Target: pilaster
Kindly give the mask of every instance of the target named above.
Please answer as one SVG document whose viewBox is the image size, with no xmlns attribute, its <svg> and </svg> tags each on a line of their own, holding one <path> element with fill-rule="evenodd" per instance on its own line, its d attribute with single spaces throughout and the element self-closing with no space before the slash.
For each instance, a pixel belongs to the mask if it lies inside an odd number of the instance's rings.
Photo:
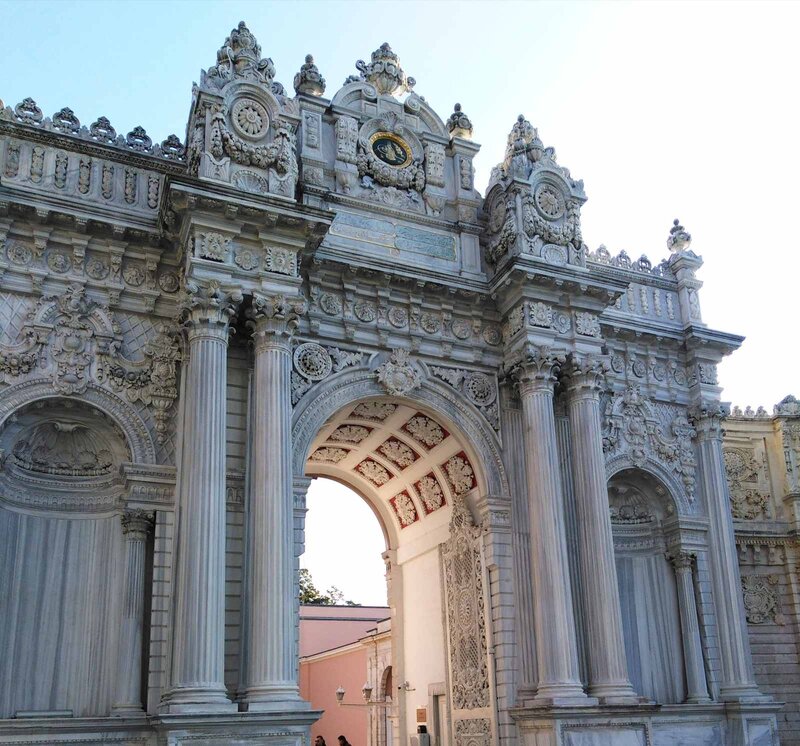
<svg viewBox="0 0 800 746">
<path fill-rule="evenodd" d="M 729 489 L 725 473 L 722 449 L 722 420 L 726 413 L 720 404 L 696 406 L 690 413 L 697 434 L 698 464 L 702 493 L 705 498 L 709 519 L 709 548 L 712 582 L 720 642 L 721 664 L 720 697 L 724 700 L 736 700 L 762 698 L 755 683 L 749 639 L 747 631 L 734 533 L 729 507 L 730 503 Z"/>
</svg>

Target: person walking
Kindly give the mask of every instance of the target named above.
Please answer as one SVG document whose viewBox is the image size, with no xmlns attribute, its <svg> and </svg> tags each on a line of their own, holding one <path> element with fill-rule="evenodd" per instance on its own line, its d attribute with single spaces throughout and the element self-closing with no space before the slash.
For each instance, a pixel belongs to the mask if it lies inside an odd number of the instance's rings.
<svg viewBox="0 0 800 746">
<path fill-rule="evenodd" d="M 339 746 L 352 746 L 349 742 L 344 735 L 339 735 L 338 738 Z"/>
<path fill-rule="evenodd" d="M 317 735 L 315 739 L 314 746 L 326 746 L 326 744 L 325 740 L 321 735 Z"/>
</svg>

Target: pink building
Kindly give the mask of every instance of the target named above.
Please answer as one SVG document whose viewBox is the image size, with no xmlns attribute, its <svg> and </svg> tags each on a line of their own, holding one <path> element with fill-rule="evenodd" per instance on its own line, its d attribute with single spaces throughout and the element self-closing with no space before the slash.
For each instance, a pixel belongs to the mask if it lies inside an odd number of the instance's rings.
<svg viewBox="0 0 800 746">
<path fill-rule="evenodd" d="M 329 746 L 337 746 L 336 736 L 343 734 L 356 746 L 383 745 L 390 742 L 391 735 L 390 710 L 385 706 L 365 707 L 361 689 L 368 682 L 372 688 L 372 701 L 384 702 L 392 692 L 390 631 L 388 621 L 390 609 L 386 607 L 302 605 L 300 609 L 300 694 L 311 703 L 312 708 L 324 710 L 324 714 L 312 730 L 312 736 L 322 735 Z M 341 686 L 346 692 L 342 705 L 337 704 L 336 691 Z"/>
</svg>

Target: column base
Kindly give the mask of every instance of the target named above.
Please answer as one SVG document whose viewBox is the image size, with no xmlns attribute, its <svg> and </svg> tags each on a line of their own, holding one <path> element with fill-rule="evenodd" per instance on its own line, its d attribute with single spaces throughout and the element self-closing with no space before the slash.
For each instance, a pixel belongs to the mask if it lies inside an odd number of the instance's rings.
<svg viewBox="0 0 800 746">
<path fill-rule="evenodd" d="M 592 707 L 598 705 L 598 699 L 585 693 L 580 685 L 570 684 L 558 684 L 552 685 L 539 686 L 533 698 L 525 704 L 533 708 L 562 707 Z"/>
<path fill-rule="evenodd" d="M 769 703 L 773 701 L 772 697 L 766 695 L 759 691 L 757 687 L 750 685 L 740 686 L 720 687 L 720 693 L 719 697 L 720 701 L 733 703 L 740 702 L 765 703 Z"/>
<path fill-rule="evenodd" d="M 291 712 L 302 712 L 310 710 L 310 703 L 300 697 L 299 690 L 294 684 L 290 686 L 260 686 L 247 688 L 240 697 L 239 707 L 241 712 L 261 712 L 268 713 Z"/>
<path fill-rule="evenodd" d="M 112 706 L 111 715 L 115 717 L 134 718 L 140 717 L 144 718 L 146 715 L 141 704 L 116 704 Z"/>
<path fill-rule="evenodd" d="M 614 683 L 597 685 L 589 687 L 588 692 L 590 696 L 598 699 L 600 703 L 604 705 L 625 706 L 632 706 L 648 702 L 646 698 L 639 697 L 635 692 L 629 682 L 623 682 L 619 683 Z"/>
<path fill-rule="evenodd" d="M 238 706 L 228 698 L 224 689 L 210 689 L 194 687 L 177 687 L 168 691 L 164 696 L 158 711 L 163 714 L 175 714 L 232 713 L 238 711 Z"/>
</svg>

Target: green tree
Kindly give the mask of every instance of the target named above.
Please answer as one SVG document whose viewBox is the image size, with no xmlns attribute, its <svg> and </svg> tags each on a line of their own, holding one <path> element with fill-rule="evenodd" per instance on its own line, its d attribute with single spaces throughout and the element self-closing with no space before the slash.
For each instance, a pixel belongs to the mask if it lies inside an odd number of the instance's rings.
<svg viewBox="0 0 800 746">
<path fill-rule="evenodd" d="M 343 592 L 334 586 L 332 586 L 324 593 L 319 591 L 314 584 L 312 577 L 308 569 L 301 568 L 299 576 L 299 585 L 300 587 L 299 598 L 301 604 L 334 605 L 343 605 L 354 606 L 359 605 L 354 602 L 349 600 L 345 600 Z"/>
</svg>

